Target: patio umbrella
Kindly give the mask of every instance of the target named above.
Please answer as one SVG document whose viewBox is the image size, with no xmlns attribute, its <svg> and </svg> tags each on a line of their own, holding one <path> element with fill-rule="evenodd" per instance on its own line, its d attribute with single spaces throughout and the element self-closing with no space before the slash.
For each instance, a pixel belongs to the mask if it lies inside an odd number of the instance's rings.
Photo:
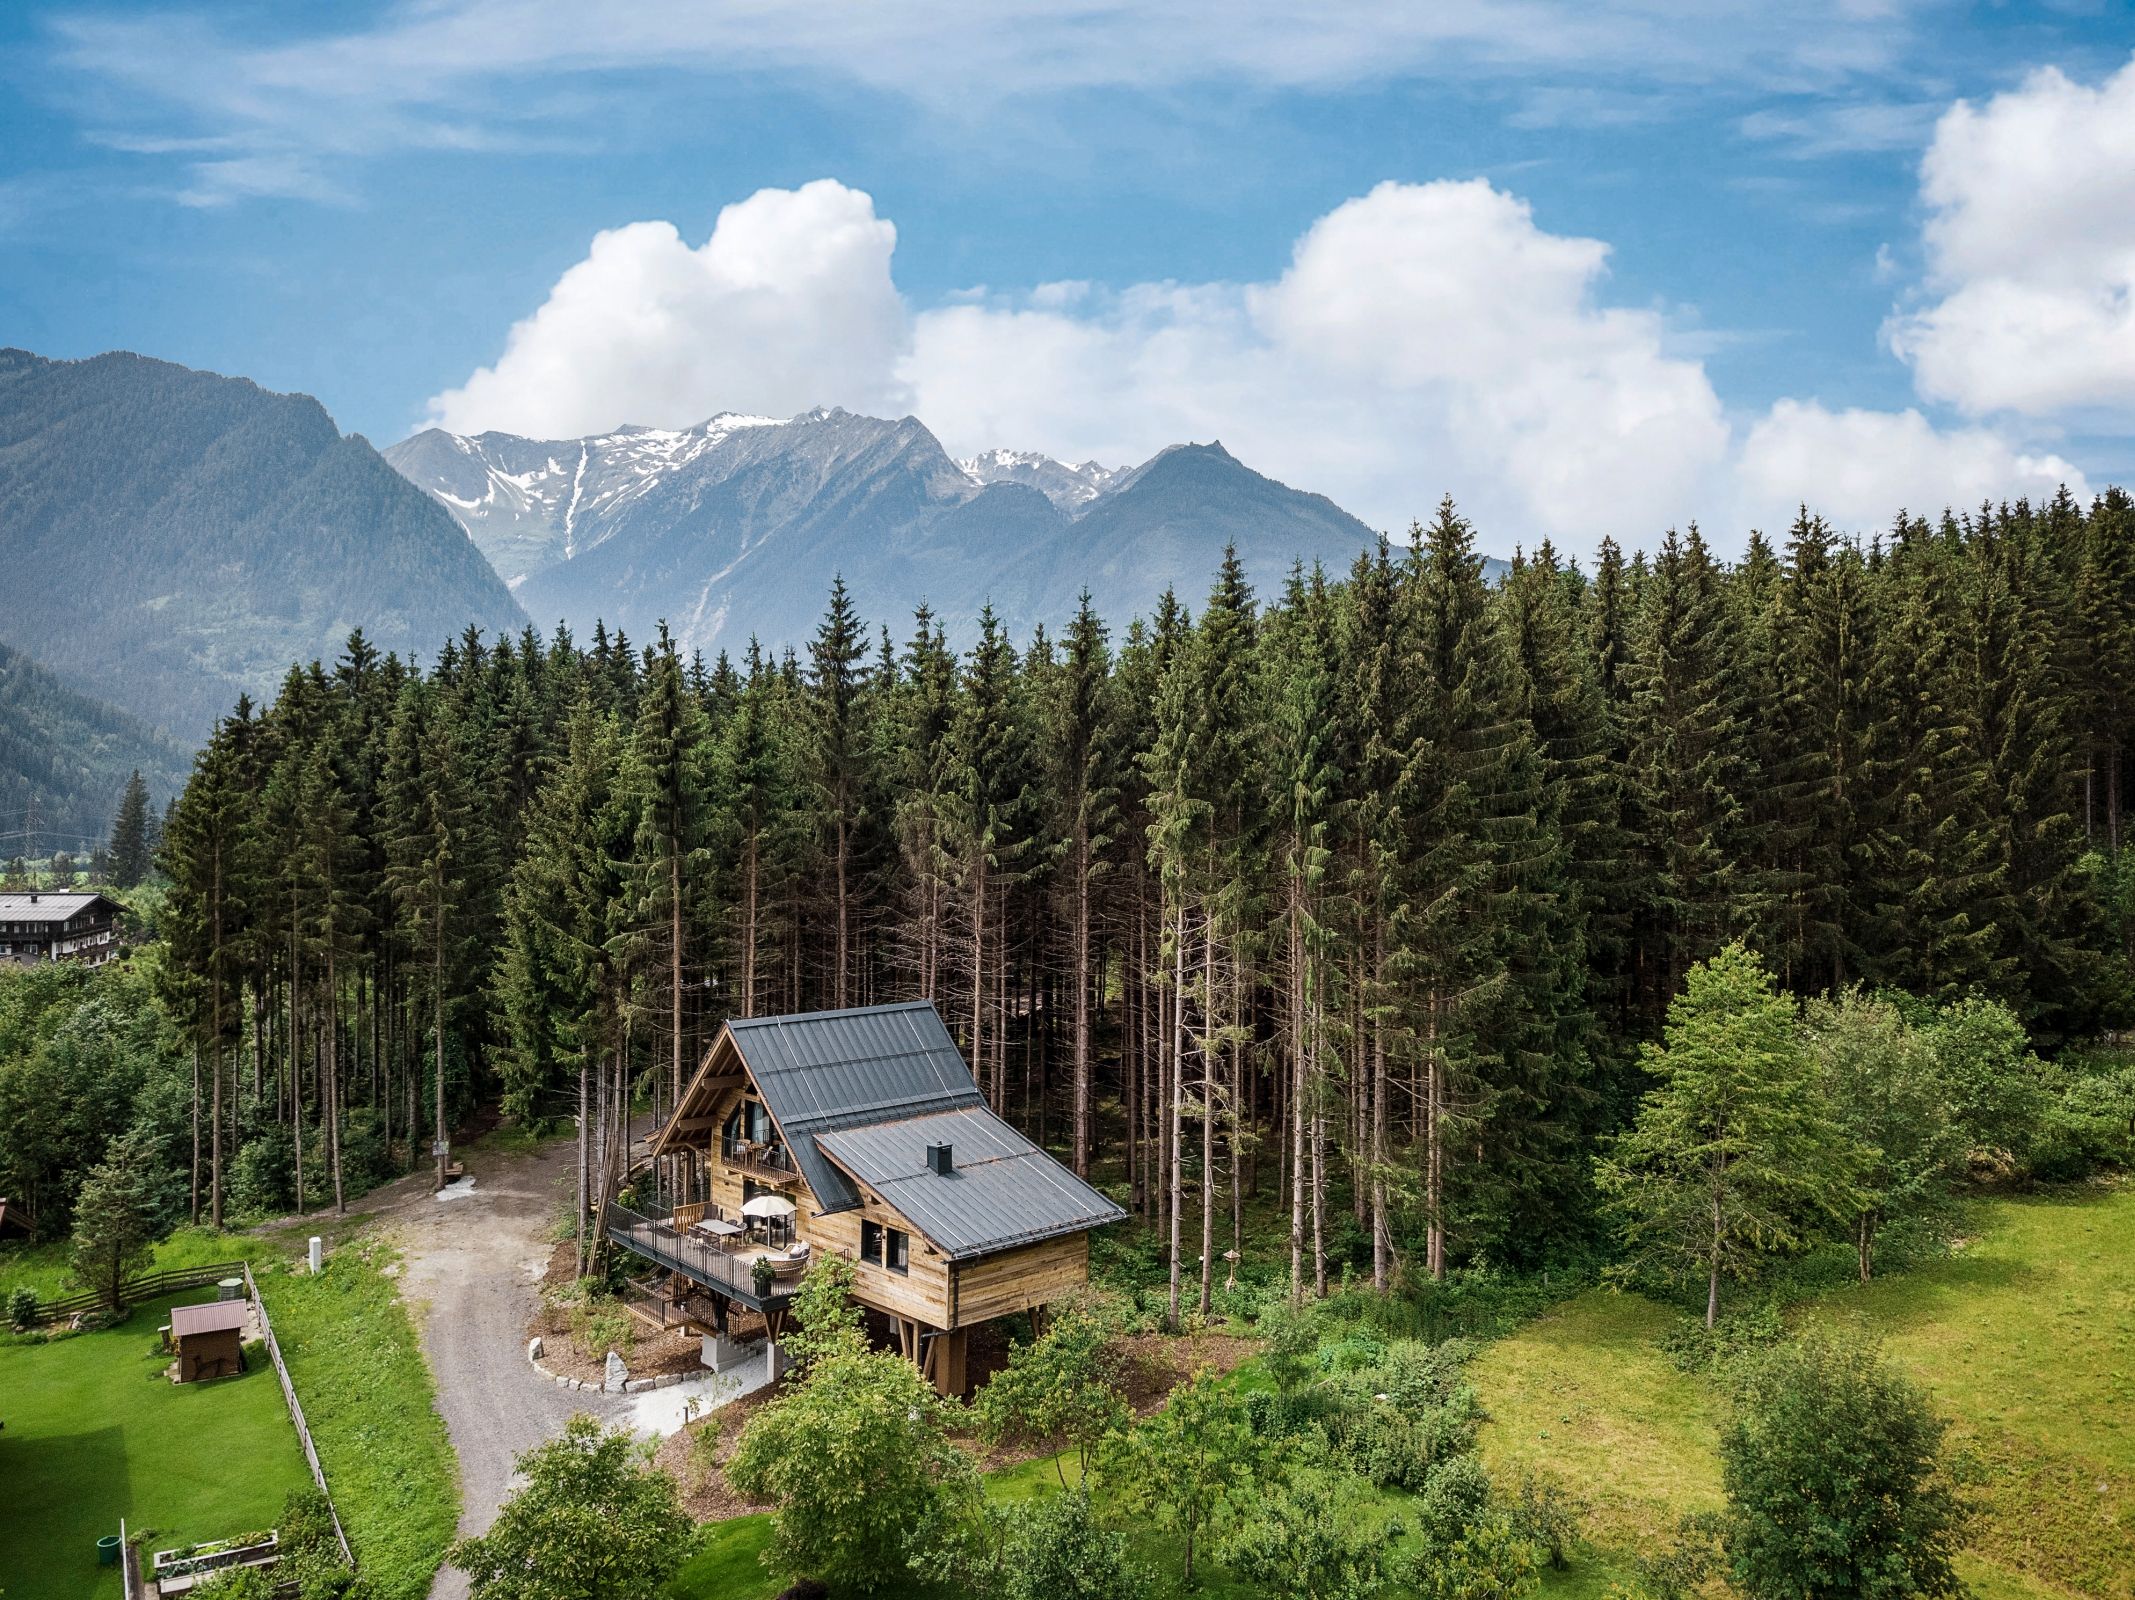
<svg viewBox="0 0 2135 1600">
<path fill-rule="evenodd" d="M 792 1201 L 782 1196 L 766 1194 L 757 1196 L 745 1202 L 741 1209 L 743 1216 L 763 1218 L 787 1218 L 795 1215 L 796 1207 Z"/>
</svg>

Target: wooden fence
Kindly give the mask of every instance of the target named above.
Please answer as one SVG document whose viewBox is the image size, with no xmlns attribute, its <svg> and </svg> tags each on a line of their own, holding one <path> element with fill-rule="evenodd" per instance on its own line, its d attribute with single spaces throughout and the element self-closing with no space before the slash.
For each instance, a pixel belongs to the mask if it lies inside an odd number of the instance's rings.
<svg viewBox="0 0 2135 1600">
<path fill-rule="evenodd" d="M 315 1484 L 326 1501 L 341 1554 L 352 1572 L 356 1564 L 331 1496 L 315 1446 L 249 1262 L 235 1261 L 166 1270 L 123 1282 L 120 1299 L 130 1304 L 240 1276 L 256 1311 L 268 1353 Z M 50 1301 L 40 1301 L 30 1325 L 46 1324 L 77 1312 L 98 1308 L 106 1303 L 101 1293 L 91 1292 Z M 122 1562 L 126 1567 L 128 1600 L 140 1593 L 138 1561 L 130 1545 L 122 1542 Z"/>
<path fill-rule="evenodd" d="M 176 1291 L 217 1283 L 226 1278 L 242 1276 L 250 1283 L 249 1267 L 244 1262 L 232 1261 L 162 1271 L 123 1281 L 120 1287 L 121 1302 L 130 1305 Z M 102 1292 L 90 1291 L 53 1300 L 40 1300 L 29 1319 L 30 1326 L 44 1325 L 81 1312 L 102 1308 L 107 1302 Z"/>
<path fill-rule="evenodd" d="M 314 1481 L 327 1505 L 339 1548 L 347 1566 L 353 1573 L 356 1564 L 330 1493 L 319 1457 L 265 1306 L 248 1263 L 242 1267 L 245 1284 L 256 1308 L 268 1353 L 280 1382 L 287 1406 Z"/>
</svg>

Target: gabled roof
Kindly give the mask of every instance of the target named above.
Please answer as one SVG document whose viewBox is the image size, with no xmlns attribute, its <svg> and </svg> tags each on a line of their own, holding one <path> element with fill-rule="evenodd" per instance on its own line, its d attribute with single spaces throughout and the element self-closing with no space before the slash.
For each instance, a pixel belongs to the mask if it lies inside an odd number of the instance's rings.
<svg viewBox="0 0 2135 1600">
<path fill-rule="evenodd" d="M 852 1209 L 861 1203 L 855 1178 L 871 1187 L 953 1260 L 1110 1222 L 1125 1213 L 992 1113 L 931 1001 L 731 1021 L 725 1029 L 824 1214 Z M 717 1041 L 677 1110 L 677 1119 L 693 1113 L 721 1049 Z M 926 1168 L 926 1145 L 952 1143 L 957 1171 L 942 1176 Z"/>
<path fill-rule="evenodd" d="M 817 1142 L 842 1169 L 866 1184 L 953 1260 L 1093 1228 L 1120 1219 L 1125 1212 L 982 1105 L 818 1134 Z M 928 1165 L 928 1149 L 936 1144 L 950 1146 L 950 1171 L 939 1174 Z"/>
<path fill-rule="evenodd" d="M 243 1329 L 249 1318 L 249 1303 L 244 1300 L 210 1302 L 173 1307 L 171 1314 L 171 1328 L 174 1337 L 184 1337 L 209 1332 Z"/>
<path fill-rule="evenodd" d="M 0 921 L 17 922 L 63 923 L 100 901 L 119 908 L 105 896 L 94 892 L 9 892 L 0 893 Z"/>
</svg>

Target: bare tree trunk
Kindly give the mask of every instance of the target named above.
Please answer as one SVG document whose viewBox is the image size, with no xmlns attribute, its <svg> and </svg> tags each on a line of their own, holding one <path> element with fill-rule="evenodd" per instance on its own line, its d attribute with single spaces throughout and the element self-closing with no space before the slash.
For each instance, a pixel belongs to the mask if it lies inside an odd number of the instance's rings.
<svg viewBox="0 0 2135 1600">
<path fill-rule="evenodd" d="M 837 968 L 833 988 L 835 1008 L 845 1009 L 848 1002 L 849 940 L 849 832 L 842 798 L 837 809 L 836 832 L 836 893 L 837 911 L 836 952 Z"/>
<path fill-rule="evenodd" d="M 1389 1286 L 1391 1271 L 1391 1247 L 1385 1174 L 1389 1153 L 1389 1101 L 1386 1042 L 1383 1014 L 1384 990 L 1384 932 L 1383 924 L 1375 925 L 1373 959 L 1375 1007 L 1371 1022 L 1372 1099 L 1370 1139 L 1371 1186 L 1371 1219 L 1374 1288 L 1383 1293 Z"/>
<path fill-rule="evenodd" d="M 1185 939 L 1185 915 L 1182 901 L 1176 912 L 1174 933 L 1173 1020 L 1168 1149 L 1169 1195 L 1169 1239 L 1170 1261 L 1168 1307 L 1169 1323 L 1175 1331 L 1179 1325 L 1181 1277 L 1182 1217 L 1181 1153 L 1183 1145 L 1184 1088 L 1183 1075 L 1185 1036 L 1183 994 Z"/>
<path fill-rule="evenodd" d="M 987 1079 L 983 1024 L 985 989 L 984 934 L 985 930 L 985 861 L 982 847 L 974 863 L 973 873 L 972 932 L 973 945 L 972 968 L 971 1061 L 975 1076 L 984 1088 Z M 1003 1109 L 995 1099 L 992 1108 L 998 1115 Z"/>
<path fill-rule="evenodd" d="M 435 1155 L 437 1165 L 436 1185 L 441 1192 L 447 1181 L 449 1160 L 446 1143 L 445 1066 L 443 1016 L 444 966 L 443 908 L 441 899 L 433 918 L 433 988 Z"/>
<path fill-rule="evenodd" d="M 1200 1052 L 1202 1117 L 1201 1140 L 1201 1254 L 1198 1308 L 1204 1316 L 1210 1311 L 1215 1187 L 1214 1134 L 1216 1118 L 1217 1071 L 1215 1062 L 1214 1023 L 1217 1015 L 1214 992 L 1214 941 L 1210 922 L 1204 917 L 1202 937 L 1203 961 Z"/>
<path fill-rule="evenodd" d="M 324 1063 L 329 1150 L 337 1214 L 346 1215 L 341 1142 L 341 1081 L 338 1042 L 338 993 L 332 945 L 329 941 L 326 963 L 327 1009 L 325 1023 L 325 1050 Z"/>
<path fill-rule="evenodd" d="M 1444 1064 L 1439 1044 L 1440 995 L 1433 991 L 1427 1016 L 1427 1044 L 1425 1134 L 1427 1145 L 1426 1168 L 1427 1269 L 1434 1280 L 1442 1281 L 1446 1271 L 1445 1172 L 1446 1165 Z"/>
<path fill-rule="evenodd" d="M 1306 1115 L 1305 980 L 1301 887 L 1292 875 L 1289 938 L 1289 986 L 1291 1071 L 1290 1104 L 1290 1164 L 1291 1192 L 1290 1269 L 1292 1302 L 1302 1301 L 1305 1215 Z"/>
<path fill-rule="evenodd" d="M 192 1052 L 191 1139 L 190 1223 L 197 1228 L 200 1218 L 201 1180 L 201 1087 L 200 1050 L 196 1039 Z"/>
<path fill-rule="evenodd" d="M 669 1106 L 679 1106 L 682 1090 L 683 1052 L 683 964 L 681 882 L 679 850 L 670 850 L 670 999 L 672 1035 Z"/>
<path fill-rule="evenodd" d="M 1090 851 L 1087 819 L 1078 815 L 1076 841 L 1076 904 L 1073 963 L 1075 992 L 1073 1022 L 1073 1169 L 1078 1176 L 1088 1176 L 1091 1147 L 1090 931 Z"/>
<path fill-rule="evenodd" d="M 589 1155 L 588 1124 L 590 1109 L 588 1102 L 588 1063 L 581 1054 L 578 1075 L 577 1157 L 576 1170 L 575 1246 L 576 1276 L 584 1277 L 588 1268 L 587 1241 L 587 1225 L 589 1178 Z"/>
</svg>

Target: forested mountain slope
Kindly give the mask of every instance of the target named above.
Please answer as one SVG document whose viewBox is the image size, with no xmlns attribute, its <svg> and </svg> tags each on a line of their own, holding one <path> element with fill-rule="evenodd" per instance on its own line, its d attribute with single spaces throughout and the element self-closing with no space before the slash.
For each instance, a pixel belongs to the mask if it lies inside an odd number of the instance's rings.
<svg viewBox="0 0 2135 1600">
<path fill-rule="evenodd" d="M 818 409 L 787 420 L 723 414 L 685 431 L 632 428 L 578 441 L 535 441 L 495 432 L 469 438 L 431 429 L 386 450 L 386 460 L 445 503 L 542 624 L 562 619 L 585 637 L 597 618 L 643 639 L 664 619 L 684 649 L 802 646 L 811 635 L 833 573 L 895 628 L 924 601 L 957 646 L 972 643 L 987 604 L 1016 637 L 1070 614 L 1086 585 L 1099 614 L 1117 626 L 1152 613 L 1167 586 L 1193 595 L 1227 545 L 1235 545 L 1248 578 L 1274 588 L 1297 560 L 1342 573 L 1375 542 L 1373 531 L 1323 497 L 1299 492 L 1251 470 L 1218 445 L 1172 447 L 1130 473 L 999 450 L 957 463 L 918 419 L 888 420 Z"/>
<path fill-rule="evenodd" d="M 330 653 L 359 626 L 381 649 L 426 655 L 468 625 L 506 631 L 524 620 L 507 591 L 452 519 L 390 469 L 361 437 L 344 437 L 314 399 L 269 393 L 250 383 L 120 352 L 71 362 L 0 350 L 0 567 L 7 571 L 10 602 L 0 620 L 0 635 L 72 684 L 185 738 L 201 735 L 241 691 L 268 692 L 292 662 Z"/>
<path fill-rule="evenodd" d="M 141 770 L 157 809 L 183 786 L 191 765 L 191 752 L 132 715 L 74 691 L 26 655 L 0 643 L 0 856 L 39 856 L 57 848 L 74 852 L 107 839 L 120 796 L 132 771 Z"/>
</svg>

